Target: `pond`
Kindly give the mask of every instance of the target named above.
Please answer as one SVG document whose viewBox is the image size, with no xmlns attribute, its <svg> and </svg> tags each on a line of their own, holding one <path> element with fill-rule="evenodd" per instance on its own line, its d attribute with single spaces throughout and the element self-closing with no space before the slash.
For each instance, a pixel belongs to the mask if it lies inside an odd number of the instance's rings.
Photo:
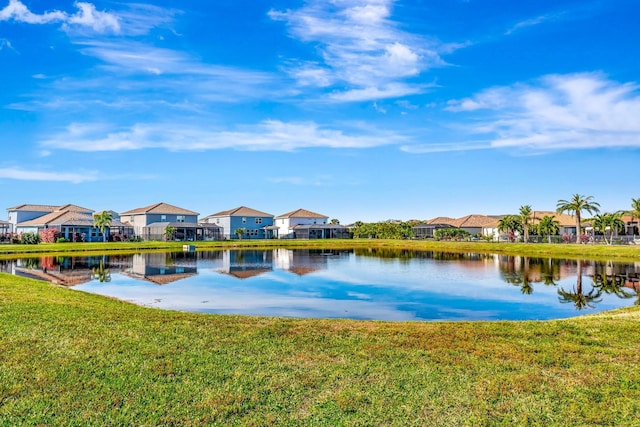
<svg viewBox="0 0 640 427">
<path fill-rule="evenodd" d="M 350 251 L 270 249 L 266 250 L 225 250 L 201 252 L 179 252 L 73 257 L 48 257 L 0 260 L 0 271 L 50 281 L 82 291 L 111 296 L 145 306 L 175 310 L 227 314 L 316 318 L 341 318 L 398 321 L 450 320 L 457 321 L 558 319 L 638 304 L 640 264 L 549 259 L 470 253 L 460 254 L 425 251 L 358 249 Z"/>
</svg>

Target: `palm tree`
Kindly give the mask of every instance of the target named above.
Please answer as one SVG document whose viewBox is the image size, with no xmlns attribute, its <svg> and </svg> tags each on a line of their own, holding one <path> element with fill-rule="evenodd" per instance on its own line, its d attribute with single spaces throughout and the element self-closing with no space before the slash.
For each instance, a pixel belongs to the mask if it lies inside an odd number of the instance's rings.
<svg viewBox="0 0 640 427">
<path fill-rule="evenodd" d="M 107 238 L 106 237 L 105 230 L 110 227 L 112 222 L 113 218 L 112 214 L 108 211 L 105 210 L 100 213 L 94 215 L 94 227 L 99 229 L 103 236 L 103 242 L 106 242 Z"/>
<path fill-rule="evenodd" d="M 595 216 L 591 219 L 594 229 L 598 229 L 599 231 L 603 233 L 606 245 L 611 245 L 613 240 L 614 232 L 616 235 L 618 231 L 625 228 L 625 222 L 621 219 L 623 212 L 617 212 L 615 213 L 609 213 L 599 214 Z M 607 241 L 607 229 L 609 232 L 609 238 Z"/>
<path fill-rule="evenodd" d="M 529 229 L 532 212 L 532 209 L 530 205 L 524 205 L 520 207 L 519 214 L 520 222 L 522 226 L 524 234 L 524 243 L 528 243 L 529 237 Z"/>
<path fill-rule="evenodd" d="M 586 211 L 592 214 L 599 213 L 599 203 L 591 201 L 594 196 L 585 196 L 575 193 L 570 200 L 559 200 L 557 203 L 557 212 L 559 213 L 566 212 L 576 218 L 576 243 L 581 243 L 581 215 L 582 211 Z"/>
<path fill-rule="evenodd" d="M 340 224 L 340 221 L 338 219 L 334 218 L 330 220 L 330 224 L 336 225 Z"/>
<path fill-rule="evenodd" d="M 627 212 L 631 217 L 632 222 L 637 219 L 640 219 L 640 198 L 634 199 L 636 198 L 632 198 L 631 209 Z M 636 230 L 640 230 L 640 227 L 636 226 L 633 234 L 635 235 L 636 234 Z"/>
<path fill-rule="evenodd" d="M 515 215 L 506 215 L 498 221 L 498 232 L 506 232 L 510 234 L 509 239 L 511 242 L 512 238 L 512 233 L 522 230 L 522 225 L 519 216 Z"/>
<path fill-rule="evenodd" d="M 555 216 L 551 216 L 545 215 L 540 220 L 538 227 L 539 231 L 542 235 L 546 235 L 549 243 L 551 243 L 551 235 L 555 235 L 558 232 L 560 225 L 559 221 L 555 219 Z"/>
</svg>

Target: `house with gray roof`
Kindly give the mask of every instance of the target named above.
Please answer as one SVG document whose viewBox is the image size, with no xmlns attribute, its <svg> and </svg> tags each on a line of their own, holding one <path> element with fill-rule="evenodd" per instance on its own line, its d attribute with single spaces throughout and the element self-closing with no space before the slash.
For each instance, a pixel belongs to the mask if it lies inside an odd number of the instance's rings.
<svg viewBox="0 0 640 427">
<path fill-rule="evenodd" d="M 339 238 L 350 238 L 350 233 L 348 228 L 339 224 L 328 224 L 328 216 L 304 209 L 298 209 L 293 211 L 280 215 L 275 218 L 275 224 L 278 229 L 278 234 L 279 238 L 316 239 Z"/>
<path fill-rule="evenodd" d="M 204 218 L 202 221 L 211 224 L 219 225 L 222 229 L 222 235 L 224 239 L 269 239 L 278 237 L 278 229 L 274 224 L 274 219 L 273 215 L 243 206 L 215 213 Z M 242 234 L 237 233 L 240 228 L 243 232 Z"/>
<path fill-rule="evenodd" d="M 32 217 L 32 219 L 20 221 L 14 227 L 15 233 L 39 233 L 47 229 L 56 229 L 59 236 L 75 242 L 86 242 L 103 241 L 103 234 L 98 228 L 94 227 L 94 211 L 76 205 L 69 204 L 56 207 L 52 211 L 48 211 L 53 207 L 41 205 L 23 205 L 8 209 L 12 219 L 27 218 Z M 128 226 L 114 219 L 105 230 L 111 241 L 113 232 L 119 235 L 127 232 Z"/>
<path fill-rule="evenodd" d="M 220 238 L 221 234 L 221 229 L 217 226 L 211 224 L 199 223 L 198 218 L 199 213 L 162 202 L 155 204 L 126 211 L 120 214 L 121 220 L 129 224 L 133 229 L 135 235 L 145 240 L 161 240 L 170 239 L 184 241 L 209 240 L 216 240 Z M 172 236 L 165 235 L 169 226 L 174 232 Z"/>
</svg>

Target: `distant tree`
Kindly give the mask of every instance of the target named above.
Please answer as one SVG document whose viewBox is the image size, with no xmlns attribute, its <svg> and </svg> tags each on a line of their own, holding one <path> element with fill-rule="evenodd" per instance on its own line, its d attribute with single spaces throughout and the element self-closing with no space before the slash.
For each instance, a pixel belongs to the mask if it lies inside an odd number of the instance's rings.
<svg viewBox="0 0 640 427">
<path fill-rule="evenodd" d="M 557 234 L 559 230 L 560 225 L 559 221 L 555 219 L 555 216 L 551 216 L 545 215 L 540 220 L 538 225 L 538 229 L 541 235 L 546 235 L 549 243 L 551 243 L 551 236 Z"/>
<path fill-rule="evenodd" d="M 102 234 L 103 238 L 103 242 L 107 242 L 107 237 L 104 231 L 109 228 L 111 225 L 113 218 L 112 214 L 108 211 L 104 210 L 104 211 L 94 215 L 93 220 L 94 218 L 94 227 L 98 228 Z"/>
<path fill-rule="evenodd" d="M 330 224 L 332 224 L 336 225 L 340 224 L 340 221 L 338 219 L 334 218 L 330 220 Z"/>
<path fill-rule="evenodd" d="M 530 205 L 524 205 L 520 207 L 519 214 L 520 223 L 522 227 L 524 235 L 524 243 L 528 243 L 529 235 L 529 228 L 532 217 L 532 209 Z"/>
</svg>

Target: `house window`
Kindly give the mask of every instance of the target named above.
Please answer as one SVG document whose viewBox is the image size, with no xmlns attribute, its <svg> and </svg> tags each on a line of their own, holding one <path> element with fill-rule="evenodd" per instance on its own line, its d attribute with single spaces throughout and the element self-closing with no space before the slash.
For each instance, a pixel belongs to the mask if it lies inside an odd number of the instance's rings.
<svg viewBox="0 0 640 427">
<path fill-rule="evenodd" d="M 220 219 L 218 217 L 216 220 L 217 225 L 218 224 L 220 223 Z"/>
<path fill-rule="evenodd" d="M 262 222 L 262 218 L 255 218 L 255 223 L 257 224 L 261 224 Z"/>
<path fill-rule="evenodd" d="M 164 215 L 161 215 L 161 222 L 166 222 L 167 220 L 167 219 L 166 215 L 162 214 Z"/>
<path fill-rule="evenodd" d="M 246 217 L 242 217 L 242 223 L 245 224 L 246 222 Z"/>
<path fill-rule="evenodd" d="M 184 215 L 177 215 L 176 220 L 177 222 L 184 223 L 186 218 Z"/>
</svg>

